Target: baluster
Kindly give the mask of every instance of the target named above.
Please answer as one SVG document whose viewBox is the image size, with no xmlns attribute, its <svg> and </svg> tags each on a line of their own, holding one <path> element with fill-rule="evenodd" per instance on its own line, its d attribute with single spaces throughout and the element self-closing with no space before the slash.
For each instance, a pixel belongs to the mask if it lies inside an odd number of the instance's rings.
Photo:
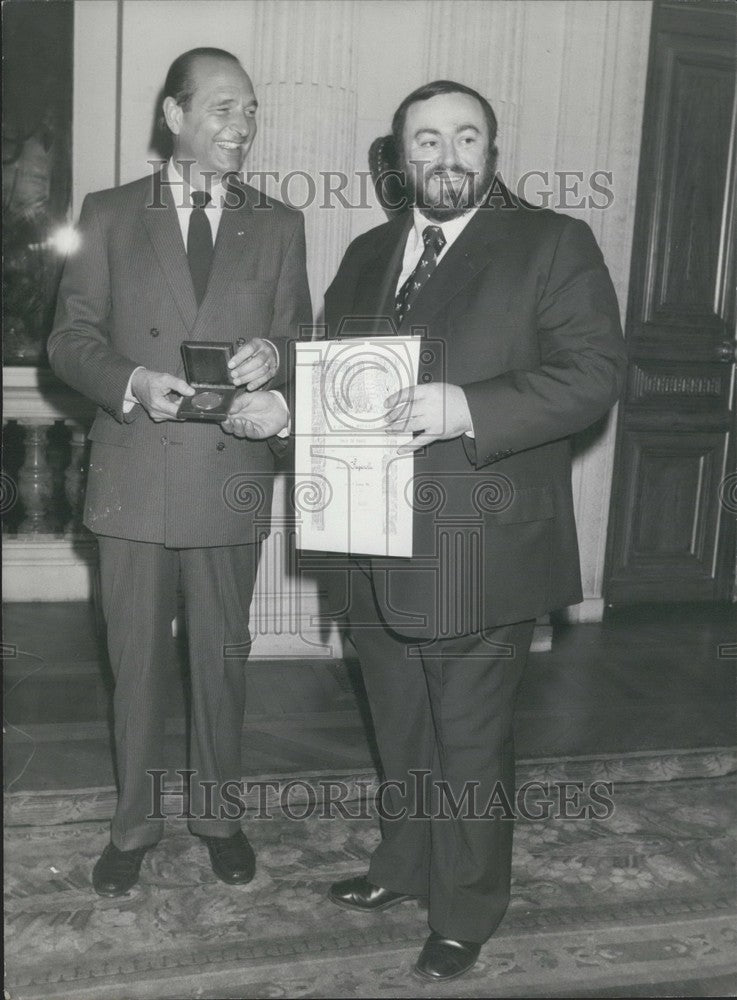
<svg viewBox="0 0 737 1000">
<path fill-rule="evenodd" d="M 85 429 L 74 421 L 69 420 L 65 421 L 70 430 L 70 460 L 65 475 L 65 494 L 71 509 L 71 517 L 67 527 L 67 533 L 77 534 L 81 531 L 82 526 L 88 458 L 88 446 Z"/>
<path fill-rule="evenodd" d="M 24 516 L 18 528 L 19 533 L 47 533 L 53 531 L 51 508 L 53 504 L 54 494 L 53 471 L 47 459 L 46 451 L 49 423 L 48 419 L 21 418 L 18 423 L 25 427 L 25 458 L 18 475 L 18 492 L 24 506 Z"/>
<path fill-rule="evenodd" d="M 51 502 L 49 506 L 49 525 L 53 526 L 54 534 L 61 536 L 64 532 L 64 527 L 70 516 L 69 507 L 65 492 L 65 477 L 70 455 L 70 433 L 64 419 L 57 419 L 47 428 L 46 437 L 46 447 L 45 451 L 48 465 L 51 469 L 53 493 Z"/>
</svg>

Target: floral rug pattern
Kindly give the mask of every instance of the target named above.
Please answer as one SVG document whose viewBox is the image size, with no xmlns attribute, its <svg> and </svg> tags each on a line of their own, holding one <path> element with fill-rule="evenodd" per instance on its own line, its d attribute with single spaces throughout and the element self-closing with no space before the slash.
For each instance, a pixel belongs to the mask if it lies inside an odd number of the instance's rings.
<svg viewBox="0 0 737 1000">
<path fill-rule="evenodd" d="M 613 780 L 613 812 L 604 818 L 518 820 L 515 832 L 513 895 L 508 915 L 469 975 L 440 989 L 416 980 L 409 972 L 427 933 L 426 915 L 415 901 L 372 916 L 347 912 L 328 903 L 324 894 L 333 880 L 363 870 L 380 833 L 369 801 L 363 819 L 319 819 L 319 810 L 301 821 L 270 809 L 270 820 L 247 815 L 243 825 L 257 853 L 257 877 L 247 887 L 229 887 L 215 880 L 206 851 L 179 819 L 169 818 L 165 839 L 145 857 L 139 884 L 126 896 L 108 901 L 93 895 L 90 871 L 109 834 L 105 817 L 94 817 L 107 792 L 73 792 L 51 796 L 8 796 L 5 833 L 6 989 L 12 999 L 53 998 L 108 1000 L 274 997 L 554 996 L 587 989 L 604 990 L 649 984 L 657 997 L 659 984 L 734 975 L 737 938 L 734 891 L 734 755 L 716 750 L 672 755 L 639 754 L 610 759 L 526 763 L 517 780 Z"/>
</svg>

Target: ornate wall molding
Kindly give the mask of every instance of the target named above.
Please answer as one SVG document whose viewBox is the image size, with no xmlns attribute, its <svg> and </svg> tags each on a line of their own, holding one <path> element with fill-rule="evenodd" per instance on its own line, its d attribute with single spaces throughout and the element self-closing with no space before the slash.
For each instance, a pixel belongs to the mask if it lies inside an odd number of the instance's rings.
<svg viewBox="0 0 737 1000">
<path fill-rule="evenodd" d="M 494 109 L 499 123 L 500 171 L 504 178 L 516 176 L 519 105 L 529 3 L 513 0 L 497 0 L 480 4 L 477 0 L 435 0 L 429 6 L 425 28 L 423 61 L 426 81 L 437 79 L 452 79 L 472 87 L 488 98 Z"/>
<path fill-rule="evenodd" d="M 587 172 L 603 170 L 611 173 L 612 203 L 604 209 L 588 207 L 581 213 L 591 227 L 603 251 L 617 293 L 623 322 L 626 314 L 649 43 L 652 5 L 629 1 L 613 4 L 592 4 L 569 0 L 570 33 L 559 104 L 565 111 L 560 120 L 561 138 L 558 154 L 562 165 Z M 615 443 L 616 413 L 612 411 L 595 445 L 582 451 L 575 464 L 573 481 L 585 597 L 598 599 L 602 596 L 605 552 Z M 591 135 L 590 144 L 583 141 L 581 129 L 574 126 L 575 116 L 583 113 Z"/>
<path fill-rule="evenodd" d="M 341 176 L 347 178 L 346 197 L 353 196 L 356 101 L 356 72 L 355 41 L 358 5 L 348 0 L 258 0 L 255 15 L 253 74 L 260 101 L 261 131 L 247 170 L 278 171 L 279 180 L 266 179 L 263 189 L 305 211 L 308 251 L 308 272 L 316 312 L 319 308 L 324 291 L 334 275 L 350 237 L 350 214 L 337 197 L 328 191 L 341 185 Z"/>
</svg>

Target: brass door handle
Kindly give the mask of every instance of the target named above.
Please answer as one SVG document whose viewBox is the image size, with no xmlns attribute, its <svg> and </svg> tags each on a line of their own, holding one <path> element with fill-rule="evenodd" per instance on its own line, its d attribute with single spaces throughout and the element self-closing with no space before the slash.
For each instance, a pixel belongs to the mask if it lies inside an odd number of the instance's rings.
<svg viewBox="0 0 737 1000">
<path fill-rule="evenodd" d="M 737 341 L 726 340 L 716 346 L 716 353 L 718 362 L 729 364 L 737 361 Z"/>
</svg>

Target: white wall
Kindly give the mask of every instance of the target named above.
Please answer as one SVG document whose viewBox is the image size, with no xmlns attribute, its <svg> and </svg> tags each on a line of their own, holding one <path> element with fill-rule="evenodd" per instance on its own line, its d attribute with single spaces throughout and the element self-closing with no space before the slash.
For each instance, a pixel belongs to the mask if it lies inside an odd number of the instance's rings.
<svg viewBox="0 0 737 1000">
<path fill-rule="evenodd" d="M 234 52 L 251 72 L 261 101 L 259 134 L 248 165 L 255 169 L 366 170 L 369 142 L 388 131 L 394 108 L 411 89 L 431 79 L 449 76 L 476 87 L 490 98 L 500 121 L 500 165 L 504 178 L 513 183 L 526 170 L 612 170 L 614 202 L 606 212 L 590 208 L 571 212 L 585 218 L 594 229 L 612 273 L 623 314 L 626 304 L 651 10 L 648 0 L 374 0 L 147 0 L 78 0 L 75 6 L 74 213 L 86 191 L 133 179 L 146 172 L 155 99 L 172 58 L 195 45 L 216 45 Z M 574 482 L 586 602 L 572 617 L 600 617 L 602 577 L 614 439 L 612 418 L 596 441 L 587 445 L 575 461 Z M 385 219 L 371 192 L 370 206 L 361 210 L 307 208 L 309 272 L 316 307 L 350 239 Z M 122 113 L 116 122 L 116 100 Z"/>
<path fill-rule="evenodd" d="M 121 90 L 122 114 L 120 124 L 120 182 L 125 183 L 141 176 L 148 170 L 147 160 L 153 155 L 148 142 L 155 113 L 157 97 L 170 64 L 180 53 L 198 46 L 214 46 L 231 51 L 247 66 L 251 63 L 254 49 L 254 23 L 256 3 L 248 0 L 126 0 L 122 3 Z M 86 0 L 76 4 L 84 7 Z"/>
<path fill-rule="evenodd" d="M 83 199 L 88 192 L 115 185 L 116 175 L 117 124 L 116 119 L 116 90 L 118 50 L 117 29 L 118 12 L 116 3 L 109 0 L 87 0 L 75 3 L 74 18 L 73 132 L 72 141 L 73 170 L 72 209 L 76 219 Z"/>
</svg>

